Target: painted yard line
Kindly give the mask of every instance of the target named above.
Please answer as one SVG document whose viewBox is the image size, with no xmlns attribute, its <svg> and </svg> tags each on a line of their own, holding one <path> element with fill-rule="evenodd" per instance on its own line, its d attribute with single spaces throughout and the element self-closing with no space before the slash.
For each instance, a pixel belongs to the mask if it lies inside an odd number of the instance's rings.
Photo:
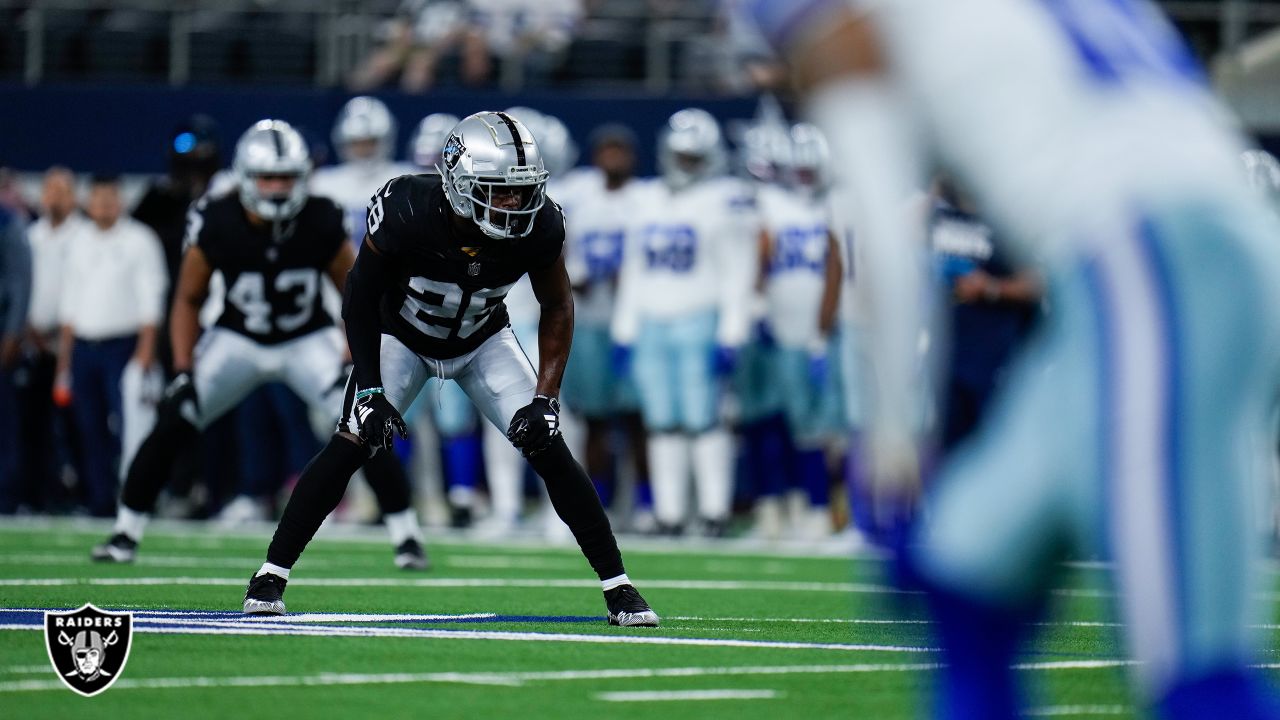
<svg viewBox="0 0 1280 720">
<path fill-rule="evenodd" d="M 45 672 L 49 672 L 52 666 L 48 664 L 41 665 L 11 666 L 0 668 L 0 674 L 33 674 Z"/>
<path fill-rule="evenodd" d="M 717 539 L 683 538 L 678 542 L 639 535 L 620 534 L 619 538 L 626 547 L 629 554 L 694 555 L 808 559 L 834 561 L 858 560 L 880 562 L 888 556 L 874 547 L 858 546 L 839 538 L 815 542 L 767 541 L 747 538 Z M 254 523 L 231 529 L 218 528 L 204 521 L 155 520 L 148 526 L 148 537 L 196 538 L 203 541 L 268 541 L 274 532 L 276 523 Z M 466 531 L 429 528 L 427 545 L 452 545 L 490 548 L 522 553 L 549 551 L 571 553 L 566 544 L 547 541 L 540 531 L 525 532 L 510 541 L 498 541 L 476 537 Z M 0 534 L 75 532 L 89 535 L 110 534 L 114 525 L 108 520 L 37 518 L 14 518 L 0 525 Z M 353 522 L 349 523 L 326 523 L 321 528 L 315 540 L 322 543 L 337 541 L 386 545 L 388 536 L 381 529 Z"/>
<path fill-rule="evenodd" d="M 371 614 L 349 613 L 301 613 L 275 617 L 244 616 L 240 611 L 133 610 L 134 618 L 140 622 L 152 620 L 179 622 L 189 619 L 234 619 L 238 621 L 267 621 L 275 623 L 368 622 L 431 622 L 457 620 L 475 620 L 499 617 L 496 613 L 438 614 Z M 45 613 L 49 608 L 0 608 L 0 616 L 7 612 Z M 104 608 L 115 608 L 112 604 Z"/>
<path fill-rule="evenodd" d="M 801 674 L 854 674 L 896 672 L 923 672 L 941 668 L 937 663 L 912 663 L 908 664 L 857 664 L 714 667 L 640 668 L 487 673 L 462 673 L 458 672 L 370 674 L 328 673 L 306 676 L 251 676 L 152 678 L 121 678 L 112 689 L 172 689 L 202 687 L 264 687 L 424 683 L 434 682 L 507 686 L 520 686 L 526 683 L 585 680 L 754 676 Z M 61 690 L 65 687 L 59 680 L 26 680 L 0 683 L 0 692 L 21 692 Z M 1046 671 L 1079 669 L 1079 663 L 1041 663 L 1022 669 Z"/>
<path fill-rule="evenodd" d="M 480 555 L 448 555 L 438 561 L 443 565 L 462 568 L 567 570 L 578 569 L 583 563 L 568 558 L 560 559 L 522 556 Z M 196 568 L 249 568 L 261 563 L 261 557 L 209 557 L 150 554 L 143 552 L 132 562 L 138 566 Z M 22 553 L 0 554 L 0 565 L 91 565 L 88 554 L 83 552 L 63 553 Z M 325 555 L 318 558 L 308 558 L 308 568 L 329 568 L 368 563 L 369 557 L 350 555 L 343 558 Z"/>
<path fill-rule="evenodd" d="M 703 690 L 610 692 L 595 694 L 596 699 L 607 702 L 644 702 L 667 701 L 698 701 L 776 699 L 784 695 L 777 690 L 768 690 L 703 689 Z"/>
<path fill-rule="evenodd" d="M 172 624 L 137 624 L 134 632 L 160 634 L 203 634 L 212 635 L 365 637 L 584 643 L 593 644 L 619 644 L 797 650 L 825 650 L 847 652 L 876 652 L 925 654 L 937 652 L 936 648 L 909 646 L 771 641 L 631 635 L 579 634 L 505 631 L 450 630 L 422 628 L 373 628 L 342 626 L 317 626 L 273 624 L 268 617 L 266 621 L 247 619 L 239 621 L 184 621 Z M 29 624 L 0 624 L 0 630 L 43 631 L 43 627 Z"/>
<path fill-rule="evenodd" d="M 503 578 L 427 578 L 407 579 L 383 578 L 298 578 L 289 580 L 292 586 L 337 587 L 387 587 L 460 588 L 464 587 L 561 588 L 599 588 L 598 581 L 585 578 L 563 579 Z M 638 584 L 647 589 L 739 591 L 818 592 L 884 594 L 902 594 L 907 592 L 884 586 L 858 583 L 724 580 L 643 580 Z M 166 585 L 217 586 L 244 586 L 244 578 L 209 578 L 178 576 L 174 577 L 111 578 L 44 578 L 0 579 L 0 586 L 143 586 Z"/>
<path fill-rule="evenodd" d="M 1014 668 L 1020 670 L 1054 670 L 1077 669 L 1100 669 L 1132 666 L 1138 664 L 1136 661 L 1120 659 L 1102 659 L 1100 660 L 1082 660 L 1023 663 L 1015 664 Z"/>
<path fill-rule="evenodd" d="M 1119 705 L 1064 705 L 1060 706 L 1050 706 L 1032 709 L 1026 712 L 1029 716 L 1044 717 L 1083 716 L 1104 716 L 1127 715 L 1132 713 L 1132 709 Z"/>
</svg>

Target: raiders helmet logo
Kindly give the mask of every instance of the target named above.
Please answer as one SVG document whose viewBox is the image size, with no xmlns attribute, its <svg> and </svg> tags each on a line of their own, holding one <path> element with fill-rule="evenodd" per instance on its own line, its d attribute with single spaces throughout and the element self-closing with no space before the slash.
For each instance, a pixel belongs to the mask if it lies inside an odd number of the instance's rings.
<svg viewBox="0 0 1280 720">
<path fill-rule="evenodd" d="M 58 676 L 69 689 L 83 696 L 90 697 L 105 691 L 118 679 L 127 662 L 131 645 L 133 614 L 128 612 L 113 613 L 101 610 L 90 604 L 86 604 L 73 612 L 45 612 L 45 640 L 49 658 Z"/>
<path fill-rule="evenodd" d="M 455 169 L 463 154 L 465 152 L 465 148 L 460 137 L 456 134 L 452 134 L 446 142 L 442 152 L 441 159 L 447 169 L 451 170 Z"/>
</svg>

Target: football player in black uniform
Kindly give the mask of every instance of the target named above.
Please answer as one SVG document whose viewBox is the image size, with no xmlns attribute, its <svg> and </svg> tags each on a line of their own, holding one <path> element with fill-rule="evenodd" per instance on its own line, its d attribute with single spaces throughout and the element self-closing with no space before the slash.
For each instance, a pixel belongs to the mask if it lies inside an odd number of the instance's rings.
<svg viewBox="0 0 1280 720">
<path fill-rule="evenodd" d="M 656 626 L 660 620 L 628 580 L 615 538 L 589 477 L 570 453 L 560 432 L 558 393 L 574 327 L 572 294 L 561 251 L 566 231 L 559 206 L 545 198 L 546 173 L 538 146 L 525 127 L 505 113 L 482 112 L 462 120 L 449 136 L 442 153 L 439 175 L 402 176 L 387 183 L 371 199 L 363 248 L 347 280 L 343 315 L 355 364 L 337 433 L 301 475 L 267 552 L 267 561 L 250 580 L 243 603 L 246 614 L 283 614 L 282 596 L 290 570 L 326 515 L 336 506 L 352 473 L 371 454 L 389 448 L 393 434 L 406 435 L 402 414 L 431 376 L 456 380 L 488 419 L 502 429 L 545 482 L 554 509 L 572 531 L 585 556 L 601 580 L 611 625 Z M 509 327 L 503 296 L 526 273 L 542 310 L 539 331 L 540 367 L 535 371 Z"/>
<path fill-rule="evenodd" d="M 326 276 L 341 289 L 354 260 L 341 209 L 327 199 L 308 196 L 309 153 L 301 135 L 284 121 L 262 120 L 247 131 L 237 145 L 235 163 L 240 192 L 197 202 L 189 216 L 186 244 L 170 322 L 176 376 L 164 393 L 154 430 L 142 444 L 126 475 L 113 536 L 92 551 L 95 560 L 127 563 L 133 559 L 146 523 L 181 446 L 194 441 L 198 431 L 237 405 L 254 387 L 280 379 L 311 405 L 338 411 L 347 377 L 342 335 L 323 306 L 321 291 Z M 396 564 L 403 568 L 426 568 L 426 558 L 403 467 L 392 454 L 383 454 L 365 462 L 366 476 L 377 497 L 396 548 Z M 197 340 L 199 312 L 208 295 L 213 272 L 223 273 L 227 288 L 224 309 L 214 325 Z"/>
</svg>

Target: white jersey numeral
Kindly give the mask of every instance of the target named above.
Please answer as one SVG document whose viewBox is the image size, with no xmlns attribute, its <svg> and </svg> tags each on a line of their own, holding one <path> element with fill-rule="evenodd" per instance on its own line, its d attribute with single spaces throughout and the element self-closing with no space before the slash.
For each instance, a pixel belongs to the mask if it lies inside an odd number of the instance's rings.
<svg viewBox="0 0 1280 720">
<path fill-rule="evenodd" d="M 275 327 L 286 333 L 292 332 L 308 323 L 312 317 L 315 305 L 314 301 L 320 285 L 318 271 L 311 268 L 296 268 L 281 272 L 275 279 L 274 290 L 278 293 L 294 293 L 295 311 L 275 318 Z M 247 331 L 257 334 L 269 334 L 272 329 L 272 304 L 267 300 L 264 274 L 253 272 L 240 274 L 227 294 L 227 300 L 239 310 L 245 318 L 244 325 Z"/>
<path fill-rule="evenodd" d="M 489 316 L 514 283 L 496 288 L 487 288 L 475 291 L 469 295 L 458 285 L 414 276 L 409 283 L 410 290 L 400 311 L 401 316 L 421 333 L 434 338 L 447 339 L 457 330 L 456 337 L 464 339 L 470 336 Z"/>
</svg>

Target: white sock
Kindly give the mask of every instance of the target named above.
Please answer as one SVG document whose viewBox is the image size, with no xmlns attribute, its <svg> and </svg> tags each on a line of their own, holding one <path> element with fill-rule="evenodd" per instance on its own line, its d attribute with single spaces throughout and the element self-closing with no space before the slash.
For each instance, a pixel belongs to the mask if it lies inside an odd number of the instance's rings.
<svg viewBox="0 0 1280 720">
<path fill-rule="evenodd" d="M 144 532 L 150 514 L 133 511 L 120 502 L 118 509 L 114 532 L 123 533 L 135 542 L 141 542 Z"/>
<path fill-rule="evenodd" d="M 384 516 L 384 520 L 393 546 L 397 546 L 409 539 L 413 539 L 419 542 L 423 542 L 423 534 L 416 513 L 412 507 L 402 511 Z"/>
<path fill-rule="evenodd" d="M 732 439 L 728 431 L 722 428 L 716 428 L 696 436 L 693 441 L 693 457 L 699 514 L 703 519 L 720 521 L 728 518 L 732 499 Z"/>
<path fill-rule="evenodd" d="M 649 436 L 648 451 L 650 462 L 650 474 L 655 516 L 658 521 L 666 525 L 680 525 L 686 520 L 689 476 L 689 438 L 679 433 L 654 433 Z"/>
<path fill-rule="evenodd" d="M 502 432 L 490 423 L 484 422 L 483 453 L 490 494 L 491 509 L 494 516 L 506 521 L 514 522 L 518 519 L 521 511 L 523 496 L 523 483 L 526 463 L 520 452 L 513 447 Z"/>
<path fill-rule="evenodd" d="M 600 581 L 604 591 L 608 591 L 623 585 L 627 585 L 632 584 L 627 575 L 625 573 L 615 577 Z"/>
<path fill-rule="evenodd" d="M 288 580 L 290 572 L 290 568 L 284 568 L 268 562 L 263 564 L 257 573 L 255 573 L 255 577 L 268 573 L 276 575 L 286 580 Z"/>
</svg>

